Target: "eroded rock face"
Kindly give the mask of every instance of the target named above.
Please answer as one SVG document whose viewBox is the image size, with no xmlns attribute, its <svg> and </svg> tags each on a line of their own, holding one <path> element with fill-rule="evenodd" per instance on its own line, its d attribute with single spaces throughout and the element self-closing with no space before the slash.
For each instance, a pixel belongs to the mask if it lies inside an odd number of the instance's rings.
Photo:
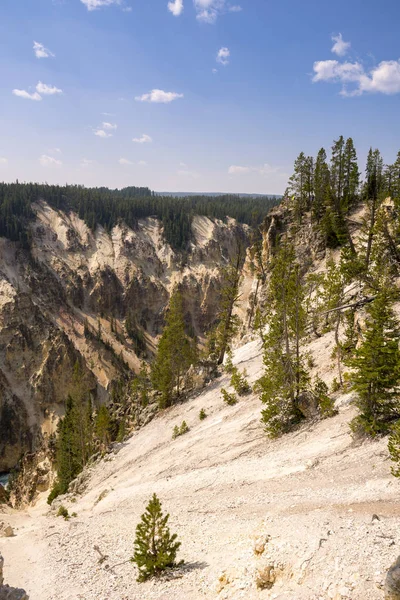
<svg viewBox="0 0 400 600">
<path fill-rule="evenodd" d="M 25 591 L 21 589 L 13 588 L 9 587 L 8 585 L 4 585 L 3 571 L 4 563 L 4 559 L 0 553 L 0 600 L 29 600 L 29 598 Z"/>
<path fill-rule="evenodd" d="M 93 233 L 78 216 L 54 210 L 44 203 L 35 205 L 37 218 L 31 227 L 31 251 L 21 250 L 16 244 L 0 237 L 0 472 L 12 469 L 24 454 L 37 452 L 55 431 L 73 382 L 74 366 L 78 363 L 94 403 L 108 401 L 113 385 L 130 370 L 139 371 L 142 356 L 152 356 L 165 321 L 165 312 L 173 289 L 178 286 L 184 298 L 185 319 L 189 328 L 200 338 L 215 320 L 221 289 L 220 268 L 234 257 L 239 244 L 248 245 L 249 228 L 229 219 L 224 222 L 196 216 L 193 221 L 193 243 L 185 254 L 176 253 L 163 239 L 161 223 L 153 218 L 141 220 L 133 231 L 121 223 L 108 233 L 100 227 Z M 41 489 L 47 489 L 48 475 L 35 468 L 33 477 Z M 242 295 L 243 313 L 249 295 L 246 290 Z M 147 352 L 141 353 L 137 340 L 147 345 Z"/>
</svg>

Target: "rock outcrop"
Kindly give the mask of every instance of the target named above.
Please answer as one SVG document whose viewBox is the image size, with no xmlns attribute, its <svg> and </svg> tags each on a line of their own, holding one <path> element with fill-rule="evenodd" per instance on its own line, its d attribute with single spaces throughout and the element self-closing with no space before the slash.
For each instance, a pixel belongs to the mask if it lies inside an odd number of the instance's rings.
<svg viewBox="0 0 400 600">
<path fill-rule="evenodd" d="M 388 572 L 385 583 L 385 600 L 400 600 L 400 557 L 398 557 L 397 561 L 392 565 Z"/>
<path fill-rule="evenodd" d="M 230 219 L 224 222 L 203 217 L 193 217 L 193 241 L 185 254 L 176 252 L 164 241 L 161 223 L 154 218 L 141 219 L 135 231 L 120 223 L 109 233 L 99 226 L 93 233 L 75 213 L 68 214 L 53 209 L 45 203 L 38 203 L 34 208 L 37 217 L 30 229 L 30 250 L 24 250 L 17 244 L 0 237 L 0 473 L 13 468 L 22 456 L 45 447 L 64 409 L 64 402 L 74 383 L 74 367 L 78 363 L 95 405 L 108 400 L 116 382 L 139 370 L 141 359 L 151 357 L 164 324 L 165 312 L 173 288 L 178 285 L 184 298 L 185 318 L 190 329 L 200 338 L 215 320 L 221 289 L 220 267 L 235 256 L 239 242 L 247 246 L 250 229 Z M 245 315 L 252 275 L 249 275 L 240 310 Z M 47 485 L 46 475 L 38 471 L 37 476 L 42 488 Z"/>
<path fill-rule="evenodd" d="M 13 588 L 3 584 L 4 580 L 3 575 L 4 559 L 0 553 L 0 600 L 29 600 L 29 598 L 25 591 L 21 589 Z"/>
</svg>

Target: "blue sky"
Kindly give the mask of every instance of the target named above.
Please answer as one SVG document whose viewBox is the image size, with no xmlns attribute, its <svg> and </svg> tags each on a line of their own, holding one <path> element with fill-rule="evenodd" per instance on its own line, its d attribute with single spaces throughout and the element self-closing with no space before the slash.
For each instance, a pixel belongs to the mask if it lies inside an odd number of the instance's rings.
<svg viewBox="0 0 400 600">
<path fill-rule="evenodd" d="M 301 150 L 314 155 L 323 144 L 328 150 L 332 140 L 341 134 L 354 137 L 362 170 L 369 145 L 380 148 L 386 162 L 393 162 L 400 147 L 400 3 L 396 0 L 333 0 L 320 0 L 164 0 L 0 0 L 0 179 L 111 186 L 146 185 L 158 191 L 218 191 L 262 193 L 283 193 L 294 159 Z"/>
</svg>

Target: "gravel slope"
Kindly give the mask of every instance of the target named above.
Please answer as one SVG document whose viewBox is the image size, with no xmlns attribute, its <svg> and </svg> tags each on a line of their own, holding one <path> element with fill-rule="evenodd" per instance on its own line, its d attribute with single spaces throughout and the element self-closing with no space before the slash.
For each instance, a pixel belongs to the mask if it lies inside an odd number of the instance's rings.
<svg viewBox="0 0 400 600">
<path fill-rule="evenodd" d="M 0 549 L 6 560 L 5 578 L 9 584 L 26 588 L 32 600 L 195 600 L 204 598 L 312 600 L 327 599 L 370 600 L 384 598 L 380 586 L 386 571 L 400 552 L 400 483 L 391 476 L 385 440 L 355 445 L 349 434 L 348 423 L 354 413 L 347 396 L 340 398 L 340 414 L 332 419 L 308 425 L 276 441 L 267 440 L 260 424 L 260 402 L 255 396 L 244 397 L 236 406 L 226 407 L 221 400 L 220 388 L 229 384 L 224 375 L 196 398 L 169 410 L 138 432 L 113 455 L 91 469 L 87 490 L 73 502 L 63 501 L 70 511 L 79 515 L 66 523 L 49 511 L 43 497 L 36 507 L 24 513 L 2 515 L 1 519 L 16 526 L 16 537 L 0 541 Z M 171 516 L 171 527 L 182 541 L 180 557 L 185 559 L 186 566 L 173 577 L 138 585 L 134 566 L 127 562 L 132 553 L 135 528 L 146 503 L 153 492 L 157 493 Z M 262 367 L 260 349 L 255 341 L 237 350 L 234 362 L 247 369 L 251 382 L 259 377 Z M 271 573 L 275 580 L 269 589 L 259 590 L 256 586 L 257 571 Z M 171 437 L 173 426 L 184 419 L 191 428 L 189 433 L 173 441 Z M 254 552 L 254 540 L 266 536 L 268 540 L 264 553 L 257 557 Z M 201 423 L 197 415 L 203 407 L 209 416 Z M 102 561 L 95 545 L 107 558 Z"/>
</svg>

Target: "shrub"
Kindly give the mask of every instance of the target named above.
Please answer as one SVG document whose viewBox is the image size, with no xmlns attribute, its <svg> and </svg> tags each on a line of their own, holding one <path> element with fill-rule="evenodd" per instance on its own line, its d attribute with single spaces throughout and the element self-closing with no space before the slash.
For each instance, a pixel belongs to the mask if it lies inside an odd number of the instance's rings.
<svg viewBox="0 0 400 600">
<path fill-rule="evenodd" d="M 180 436 L 185 434 L 185 433 L 189 432 L 190 429 L 187 424 L 186 421 L 183 421 L 180 427 L 179 427 L 176 425 L 173 430 L 172 440 L 173 439 L 175 439 Z"/>
<path fill-rule="evenodd" d="M 241 396 L 251 393 L 251 388 L 246 378 L 246 372 L 240 373 L 238 369 L 235 366 L 232 372 L 230 384 L 238 395 Z"/>
<path fill-rule="evenodd" d="M 223 387 L 221 390 L 221 395 L 222 393 L 223 400 L 226 404 L 231 406 L 236 404 L 238 400 L 237 399 L 236 395 L 232 393 L 233 394 L 228 393 Z"/>
<path fill-rule="evenodd" d="M 313 391 L 317 399 L 320 411 L 322 418 L 326 418 L 331 417 L 337 414 L 337 409 L 335 409 L 335 404 L 333 399 L 329 397 L 328 391 L 328 387 L 326 383 L 317 375 L 314 382 L 314 389 Z"/>
<path fill-rule="evenodd" d="M 392 468 L 392 474 L 396 477 L 400 477 L 400 420 L 397 421 L 392 430 L 392 432 L 389 438 L 388 449 L 390 454 L 391 460 L 395 463 Z"/>
<path fill-rule="evenodd" d="M 331 392 L 334 393 L 338 392 L 339 391 L 341 387 L 339 382 L 336 377 L 335 377 L 332 382 L 331 388 Z"/>
<path fill-rule="evenodd" d="M 57 517 L 61 517 L 60 516 L 64 518 L 64 520 L 68 520 L 70 518 L 69 515 L 68 510 L 62 505 L 58 508 Z"/>
<path fill-rule="evenodd" d="M 231 374 L 233 373 L 236 368 L 237 367 L 234 367 L 232 360 L 232 353 L 231 349 L 228 349 L 227 353 L 227 357 L 224 365 L 224 369 L 226 373 Z"/>
<path fill-rule="evenodd" d="M 202 408 L 199 413 L 199 417 L 200 421 L 201 421 L 207 418 L 208 415 L 207 414 L 205 410 L 205 409 Z"/>
<path fill-rule="evenodd" d="M 137 580 L 139 582 L 143 582 L 152 577 L 161 574 L 166 568 L 172 568 L 176 566 L 176 556 L 181 544 L 177 539 L 177 534 L 171 535 L 168 525 L 169 515 L 163 515 L 160 501 L 156 495 L 154 494 L 141 518 L 141 522 L 137 525 L 135 542 L 134 547 L 134 555 L 130 560 L 138 566 L 139 574 Z"/>
</svg>

